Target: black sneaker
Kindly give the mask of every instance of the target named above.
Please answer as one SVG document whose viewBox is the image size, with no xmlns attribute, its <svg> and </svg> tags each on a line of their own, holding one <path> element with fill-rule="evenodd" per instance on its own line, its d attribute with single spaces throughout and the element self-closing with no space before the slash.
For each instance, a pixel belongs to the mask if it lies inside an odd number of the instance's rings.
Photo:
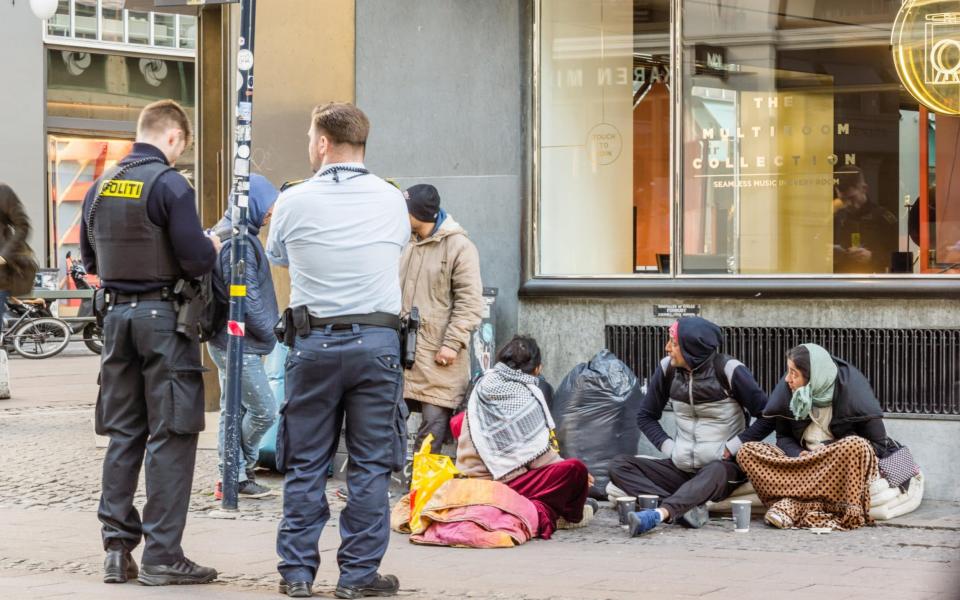
<svg viewBox="0 0 960 600">
<path fill-rule="evenodd" d="M 170 565 L 150 565 L 144 564 L 140 570 L 138 581 L 141 585 L 152 586 L 175 585 L 205 584 L 213 581 L 219 576 L 215 569 L 201 566 L 184 557 L 179 561 Z"/>
<path fill-rule="evenodd" d="M 313 596 L 312 591 L 312 586 L 311 582 L 301 581 L 288 582 L 286 579 L 281 579 L 278 589 L 279 593 L 292 598 L 308 598 Z"/>
<path fill-rule="evenodd" d="M 266 497 L 273 494 L 273 490 L 265 486 L 258 484 L 254 479 L 248 479 L 239 484 L 238 494 L 243 497 L 256 499 Z"/>
<path fill-rule="evenodd" d="M 335 597 L 342 599 L 352 599 L 368 597 L 383 597 L 396 595 L 399 590 L 399 582 L 397 577 L 393 575 L 381 575 L 378 573 L 370 583 L 360 586 L 338 586 L 335 592 Z"/>
</svg>

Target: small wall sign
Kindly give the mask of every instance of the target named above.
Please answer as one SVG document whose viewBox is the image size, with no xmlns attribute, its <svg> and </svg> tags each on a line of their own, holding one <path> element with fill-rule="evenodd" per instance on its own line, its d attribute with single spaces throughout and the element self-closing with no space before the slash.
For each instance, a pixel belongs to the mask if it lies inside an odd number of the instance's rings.
<svg viewBox="0 0 960 600">
<path fill-rule="evenodd" d="M 700 316 L 702 307 L 698 304 L 658 304 L 653 306 L 654 317 L 659 318 L 664 318 L 677 319 L 683 317 Z"/>
</svg>

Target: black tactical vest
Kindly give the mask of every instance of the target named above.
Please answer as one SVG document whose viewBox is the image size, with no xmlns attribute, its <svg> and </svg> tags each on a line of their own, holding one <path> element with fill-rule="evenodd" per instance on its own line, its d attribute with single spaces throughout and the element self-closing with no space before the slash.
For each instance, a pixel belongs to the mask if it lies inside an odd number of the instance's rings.
<svg viewBox="0 0 960 600">
<path fill-rule="evenodd" d="M 98 276 L 105 281 L 125 281 L 171 283 L 181 278 L 181 271 L 166 230 L 149 221 L 147 202 L 152 188 L 160 176 L 172 168 L 162 162 L 151 162 L 130 168 L 114 179 L 122 167 L 115 167 L 103 175 L 95 184 L 100 197 L 88 217 L 88 226 L 92 220 L 92 237 L 96 255 Z"/>
</svg>

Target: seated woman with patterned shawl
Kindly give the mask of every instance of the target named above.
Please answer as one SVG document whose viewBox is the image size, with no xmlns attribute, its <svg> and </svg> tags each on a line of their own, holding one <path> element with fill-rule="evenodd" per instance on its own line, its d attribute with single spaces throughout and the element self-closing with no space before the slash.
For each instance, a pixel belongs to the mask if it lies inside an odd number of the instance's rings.
<svg viewBox="0 0 960 600">
<path fill-rule="evenodd" d="M 537 381 L 542 369 L 540 348 L 532 337 L 516 336 L 498 352 L 496 365 L 480 378 L 470 395 L 458 441 L 456 468 L 465 476 L 500 481 L 531 501 L 538 512 L 538 536 L 548 540 L 557 527 L 584 526 L 592 517 L 596 508 L 595 501 L 588 505 L 587 493 L 592 480 L 584 463 L 575 459 L 563 460 L 558 453 L 553 431 L 554 423 Z"/>
<path fill-rule="evenodd" d="M 878 457 L 883 458 L 895 449 L 889 440 L 882 420 L 883 411 L 866 378 L 857 368 L 815 344 L 802 344 L 787 353 L 787 373 L 770 396 L 763 415 L 776 420 L 777 447 L 755 441 L 744 445 L 736 458 L 749 477 L 760 498 L 768 508 L 765 519 L 769 524 L 779 528 L 828 528 L 841 530 L 854 529 L 870 522 L 870 485 L 878 476 Z"/>
</svg>

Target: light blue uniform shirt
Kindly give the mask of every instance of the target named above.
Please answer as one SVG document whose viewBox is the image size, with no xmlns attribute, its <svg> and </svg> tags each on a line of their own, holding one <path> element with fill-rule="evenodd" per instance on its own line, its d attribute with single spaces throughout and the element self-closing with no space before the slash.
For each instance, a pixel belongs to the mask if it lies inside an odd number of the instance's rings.
<svg viewBox="0 0 960 600">
<path fill-rule="evenodd" d="M 320 318 L 381 312 L 399 314 L 401 310 L 401 291 L 399 281 L 399 262 L 402 250 L 409 240 L 411 231 L 405 199 L 398 189 L 372 174 L 362 175 L 345 171 L 339 171 L 339 182 L 335 182 L 332 174 L 318 176 L 336 165 L 326 165 L 312 178 L 283 192 L 276 203 L 267 242 L 267 257 L 275 264 L 289 267 L 291 282 L 290 307 L 306 305 L 310 314 Z M 357 163 L 345 163 L 336 166 L 364 167 Z"/>
</svg>

